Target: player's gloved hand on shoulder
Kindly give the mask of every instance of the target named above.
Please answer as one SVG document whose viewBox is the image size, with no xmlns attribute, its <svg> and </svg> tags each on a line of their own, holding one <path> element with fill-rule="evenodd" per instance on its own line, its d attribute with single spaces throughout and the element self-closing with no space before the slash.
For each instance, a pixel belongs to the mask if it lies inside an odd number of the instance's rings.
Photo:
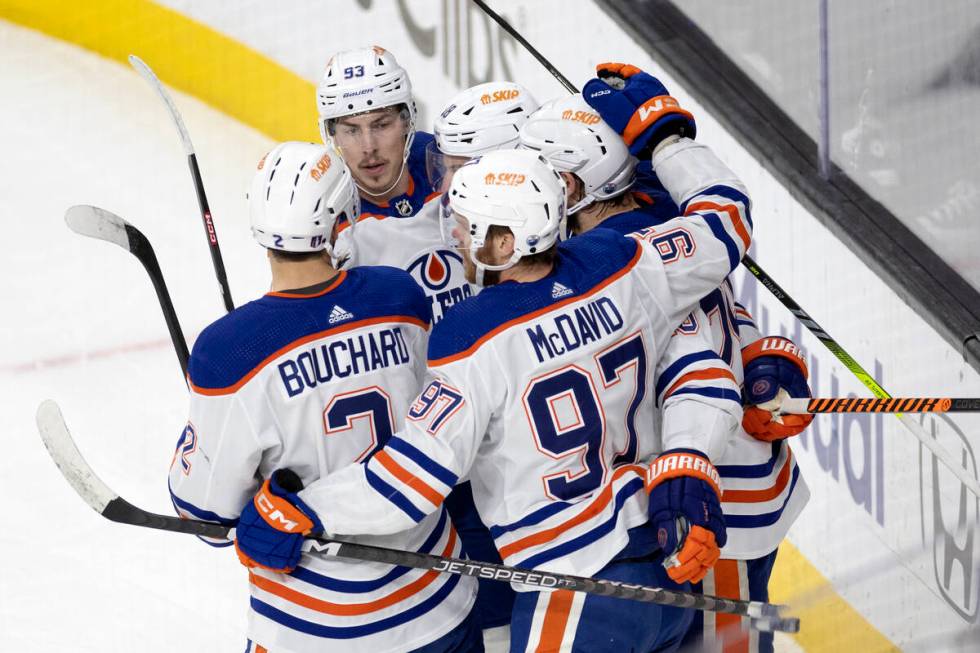
<svg viewBox="0 0 980 653">
<path fill-rule="evenodd" d="M 696 134 L 696 123 L 691 113 L 681 108 L 675 98 L 671 97 L 663 84 L 656 78 L 632 65 L 619 63 L 604 63 L 597 66 L 597 76 L 585 84 L 582 93 L 586 102 L 600 114 L 601 118 L 622 136 L 631 153 L 642 160 L 649 157 L 655 147 L 668 136 L 675 135 L 694 138 Z"/>
<path fill-rule="evenodd" d="M 743 413 L 743 428 L 750 436 L 763 441 L 773 441 L 797 435 L 805 429 L 813 419 L 813 415 L 779 415 L 778 410 L 784 398 L 808 398 L 812 396 L 807 382 L 808 372 L 802 351 L 790 340 L 775 335 L 760 339 L 742 349 L 744 373 L 743 402 L 745 406 Z"/>
<path fill-rule="evenodd" d="M 658 542 L 666 557 L 664 564 L 671 579 L 678 583 L 700 582 L 720 557 L 720 549 L 728 540 L 720 502 L 721 490 L 718 472 L 702 452 L 691 449 L 673 449 L 663 453 L 653 462 L 648 470 L 646 485 L 649 496 L 648 513 L 650 522 L 657 531 Z"/>
<path fill-rule="evenodd" d="M 322 524 L 312 509 L 296 495 L 303 487 L 302 482 L 296 473 L 287 469 L 277 471 L 265 481 L 253 499 L 242 510 L 236 530 L 235 546 L 241 563 L 248 567 L 256 566 L 279 572 L 290 572 L 298 564 L 305 534 L 322 532 Z"/>
</svg>

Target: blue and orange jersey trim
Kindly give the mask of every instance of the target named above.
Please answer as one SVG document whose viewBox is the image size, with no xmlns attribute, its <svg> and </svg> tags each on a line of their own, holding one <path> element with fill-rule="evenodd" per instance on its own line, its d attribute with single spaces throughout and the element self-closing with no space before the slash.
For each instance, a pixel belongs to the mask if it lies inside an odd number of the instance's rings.
<svg viewBox="0 0 980 653">
<path fill-rule="evenodd" d="M 476 296 L 459 305 L 436 325 L 430 340 L 429 367 L 441 366 L 470 356 L 496 335 L 519 324 L 534 320 L 548 313 L 595 295 L 631 271 L 639 261 L 643 251 L 636 241 L 609 230 L 597 229 L 560 245 L 555 268 L 551 274 L 536 282 L 520 284 L 522 291 L 520 305 L 510 301 L 510 294 L 518 284 L 509 282 L 488 288 Z M 551 288 L 557 282 L 575 290 L 571 295 L 557 299 L 552 297 Z M 540 305 L 535 310 L 528 310 L 528 287 L 535 293 L 531 301 Z"/>
<path fill-rule="evenodd" d="M 429 330 L 429 322 L 413 316 L 395 315 L 388 315 L 349 322 L 342 325 L 307 335 L 291 342 L 267 356 L 234 384 L 225 387 L 211 388 L 199 386 L 193 383 L 188 375 L 188 383 L 191 390 L 198 394 L 210 396 L 217 396 L 231 394 L 237 391 L 252 379 L 266 366 L 289 351 L 308 343 L 344 332 L 378 324 L 397 323 L 411 324 L 425 330 Z"/>
</svg>

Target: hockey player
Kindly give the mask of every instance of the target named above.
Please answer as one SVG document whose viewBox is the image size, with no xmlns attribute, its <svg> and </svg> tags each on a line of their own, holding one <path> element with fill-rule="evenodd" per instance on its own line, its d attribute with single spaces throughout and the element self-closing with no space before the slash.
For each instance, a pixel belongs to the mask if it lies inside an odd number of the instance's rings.
<svg viewBox="0 0 980 653">
<path fill-rule="evenodd" d="M 426 175 L 425 149 L 432 141 L 432 134 L 416 131 L 416 108 L 408 75 L 390 52 L 376 46 L 336 53 L 329 61 L 317 91 L 321 136 L 340 150 L 351 169 L 362 200 L 361 213 L 357 218 L 359 229 L 350 231 L 347 222 L 339 226 L 338 255 L 346 259 L 346 267 L 357 265 L 388 265 L 406 270 L 424 290 L 432 305 L 434 320 L 438 321 L 450 306 L 473 294 L 473 288 L 463 279 L 460 256 L 442 245 L 434 202 L 440 193 L 431 186 Z M 419 215 L 426 203 L 432 204 L 433 211 Z"/>
<path fill-rule="evenodd" d="M 519 130 L 531 114 L 537 110 L 539 105 L 527 89 L 513 82 L 487 82 L 462 91 L 451 99 L 435 122 L 433 132 L 434 140 L 428 144 L 426 151 L 426 165 L 430 183 L 440 192 L 448 191 L 453 173 L 472 158 L 498 149 L 515 149 L 519 144 Z"/>
<path fill-rule="evenodd" d="M 409 404 L 421 386 L 431 311 L 421 290 L 404 271 L 379 267 L 337 271 L 330 260 L 336 222 L 357 215 L 358 198 L 349 172 L 337 154 L 323 145 L 289 142 L 275 147 L 260 163 L 250 190 L 251 227 L 256 240 L 267 249 L 273 279 L 271 292 L 216 321 L 197 338 L 189 366 L 190 419 L 181 436 L 170 471 L 170 486 L 175 506 L 181 514 L 237 526 L 237 554 L 250 571 L 249 652 L 312 653 L 325 650 L 459 652 L 483 649 L 479 632 L 469 615 L 476 588 L 475 580 L 371 563 L 353 563 L 301 554 L 286 532 L 320 530 L 316 514 L 297 499 L 296 490 L 333 471 L 366 459 L 402 427 Z M 447 555 L 460 555 L 459 540 L 444 510 L 436 510 L 396 536 L 362 538 L 382 546 Z"/>
<path fill-rule="evenodd" d="M 762 338 L 747 311 L 735 302 L 730 279 L 726 281 L 700 302 L 707 316 L 712 345 L 707 351 L 682 354 L 677 363 L 696 358 L 721 357 L 744 388 L 746 406 L 743 425 L 722 457 L 715 461 L 725 489 L 721 499 L 729 538 L 721 560 L 703 582 L 706 593 L 732 598 L 768 601 L 768 583 L 778 546 L 810 496 L 789 449 L 781 440 L 801 432 L 813 416 L 785 416 L 777 422 L 770 411 L 777 396 L 808 397 L 807 370 L 800 350 L 789 340 L 779 337 Z M 624 169 L 632 169 L 633 158 L 614 130 L 578 95 L 560 100 L 533 115 L 521 130 L 522 145 L 541 152 L 560 170 L 568 183 L 569 203 L 580 209 L 568 219 L 572 233 L 584 233 L 597 226 L 625 233 L 663 224 L 663 216 L 676 214 L 670 197 L 660 188 L 646 188 L 650 194 L 627 192 Z M 772 634 L 751 631 L 736 617 L 713 615 L 707 622 L 698 613 L 688 641 L 693 644 L 703 639 L 711 648 L 717 640 L 726 643 L 731 651 L 772 651 Z M 622 73 L 623 94 L 634 93 L 641 101 L 659 94 L 648 75 L 613 65 L 602 65 L 599 72 Z M 700 391 L 722 393 L 726 390 L 705 382 Z M 675 383 L 673 376 L 658 380 L 658 387 Z M 609 105 L 594 101 L 597 107 L 610 113 Z M 610 119 L 624 120 L 615 110 Z"/>
<path fill-rule="evenodd" d="M 498 149 L 514 149 L 518 144 L 518 130 L 539 105 L 525 87 L 509 82 L 487 82 L 462 91 L 451 98 L 435 122 L 433 130 L 434 139 L 426 148 L 426 166 L 429 179 L 433 186 L 443 192 L 448 190 L 453 174 L 470 159 Z M 471 484 L 463 481 L 455 487 L 446 500 L 446 506 L 460 535 L 467 557 L 487 562 L 501 563 L 489 531 L 480 518 L 474 505 Z M 481 578 L 474 614 L 484 633 L 484 641 L 488 650 L 508 650 L 511 613 L 515 597 L 509 585 Z M 447 195 L 438 203 L 430 202 L 420 212 L 419 219 L 429 226 L 430 237 L 445 248 L 440 228 L 440 211 L 445 210 Z M 453 249 L 444 249 L 448 255 L 462 262 L 461 254 Z M 444 307 L 432 306 L 435 314 Z"/>
<path fill-rule="evenodd" d="M 451 183 L 450 202 L 470 278 L 486 287 L 479 295 L 462 303 L 435 327 L 428 352 L 432 381 L 412 406 L 405 428 L 364 465 L 350 466 L 308 486 L 296 498 L 314 510 L 326 533 L 389 533 L 410 527 L 437 508 L 458 478 L 470 478 L 479 510 L 490 526 L 505 563 L 669 587 L 700 579 L 713 564 L 725 539 L 716 473 L 709 460 L 722 445 L 703 438 L 704 401 L 690 411 L 691 429 L 664 435 L 662 443 L 637 435 L 653 417 L 652 376 L 662 345 L 703 294 L 714 288 L 735 267 L 750 241 L 748 200 L 735 176 L 704 146 L 658 131 L 653 167 L 680 202 L 691 201 L 689 215 L 630 239 L 603 229 L 557 246 L 559 226 L 564 217 L 564 184 L 555 170 L 534 152 L 493 151 L 459 170 Z M 663 650 L 676 646 L 691 617 L 685 610 L 564 592 L 521 591 L 516 602 L 511 632 L 512 650 Z M 690 395 L 673 396 L 664 410 L 688 410 Z M 710 419 L 738 420 L 728 401 Z M 672 558 L 669 572 L 660 563 L 666 553 Z"/>
</svg>

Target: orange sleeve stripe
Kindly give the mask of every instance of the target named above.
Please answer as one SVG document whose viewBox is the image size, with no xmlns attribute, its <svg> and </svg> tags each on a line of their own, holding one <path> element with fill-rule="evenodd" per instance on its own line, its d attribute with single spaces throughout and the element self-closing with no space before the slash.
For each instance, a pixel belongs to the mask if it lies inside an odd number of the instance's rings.
<svg viewBox="0 0 980 653">
<path fill-rule="evenodd" d="M 382 449 L 377 452 L 374 457 L 386 470 L 407 486 L 426 498 L 434 506 L 438 507 L 444 500 L 444 495 L 436 490 L 419 478 L 409 472 L 395 461 L 386 451 Z"/>
<path fill-rule="evenodd" d="M 685 214 L 688 215 L 693 212 L 709 210 L 712 211 L 723 211 L 728 214 L 739 237 L 742 241 L 747 252 L 751 242 L 751 238 L 738 210 L 733 204 L 720 205 L 713 202 L 705 202 L 696 203 L 689 205 Z"/>
<path fill-rule="evenodd" d="M 626 465 L 616 469 L 611 479 L 587 508 L 574 517 L 558 525 L 533 534 L 499 548 L 500 555 L 504 559 L 528 548 L 551 541 L 572 528 L 587 521 L 597 515 L 609 504 L 613 497 L 613 482 L 625 473 L 631 471 L 636 473 L 642 478 L 646 477 L 644 467 L 637 465 Z"/>
<path fill-rule="evenodd" d="M 433 571 L 428 571 L 417 579 L 393 592 L 376 600 L 362 603 L 334 603 L 313 597 L 266 578 L 250 572 L 250 582 L 257 587 L 290 602 L 320 613 L 341 616 L 354 616 L 363 615 L 378 611 L 398 603 L 420 592 L 435 581 L 442 573 Z M 457 538 L 455 530 L 450 526 L 450 534 L 442 556 L 452 556 Z"/>
<path fill-rule="evenodd" d="M 291 350 L 318 339 L 335 335 L 342 332 L 382 323 L 397 323 L 412 324 L 425 330 L 429 329 L 429 323 L 414 317 L 404 316 L 383 316 L 353 322 L 305 336 L 286 345 L 267 357 L 233 385 L 220 388 L 206 388 L 195 385 L 188 380 L 191 390 L 197 394 L 209 396 L 218 396 L 232 394 L 241 388 L 269 363 Z"/>
<path fill-rule="evenodd" d="M 721 499 L 722 503 L 748 503 L 763 502 L 771 500 L 780 495 L 786 487 L 791 476 L 791 467 L 792 455 L 791 451 L 787 450 L 787 457 L 779 473 L 775 482 L 771 487 L 759 490 L 727 490 L 723 492 Z"/>
<path fill-rule="evenodd" d="M 663 400 L 672 395 L 679 387 L 688 382 L 695 381 L 706 381 L 716 379 L 730 379 L 737 387 L 738 383 L 733 374 L 730 370 L 723 368 L 708 368 L 706 369 L 693 371 L 686 374 L 679 378 L 663 395 Z"/>
<path fill-rule="evenodd" d="M 441 366 L 467 357 L 471 355 L 489 340 L 499 333 L 519 324 L 531 321 L 547 313 L 574 302 L 580 301 L 597 293 L 629 272 L 637 263 L 642 253 L 642 248 L 638 245 L 637 250 L 632 259 L 620 270 L 608 277 L 585 293 L 565 299 L 499 325 L 479 338 L 476 342 L 464 350 L 451 355 L 436 359 L 430 359 L 428 363 L 430 367 Z"/>
<path fill-rule="evenodd" d="M 540 639 L 534 653 L 547 653 L 561 650 L 565 631 L 571 609 L 574 596 L 573 592 L 569 590 L 558 590 L 551 593 L 542 625 Z"/>
</svg>

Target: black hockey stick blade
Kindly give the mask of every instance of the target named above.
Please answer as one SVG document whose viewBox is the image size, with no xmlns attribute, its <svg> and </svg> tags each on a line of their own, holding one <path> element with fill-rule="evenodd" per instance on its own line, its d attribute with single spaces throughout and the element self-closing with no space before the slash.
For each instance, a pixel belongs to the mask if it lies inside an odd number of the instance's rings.
<svg viewBox="0 0 980 653">
<path fill-rule="evenodd" d="M 767 629 L 794 632 L 799 631 L 799 618 L 783 615 L 785 607 L 756 601 L 743 601 L 556 573 L 391 549 L 310 536 L 304 546 L 304 552 L 388 564 L 523 584 L 546 589 L 565 589 L 612 597 L 709 611 L 743 615 L 762 621 Z M 232 529 L 218 524 L 156 514 L 143 510 L 124 500 L 99 478 L 80 454 L 68 430 L 60 410 L 54 401 L 48 400 L 40 404 L 37 414 L 37 425 L 48 452 L 71 486 L 98 513 L 109 520 L 132 525 L 216 538 L 234 538 Z"/>
<path fill-rule="evenodd" d="M 70 229 L 78 234 L 112 243 L 132 253 L 141 263 L 148 274 L 157 296 L 183 375 L 186 381 L 189 351 L 157 258 L 150 242 L 142 232 L 119 216 L 104 209 L 88 205 L 75 205 L 66 210 L 65 219 Z"/>
</svg>

